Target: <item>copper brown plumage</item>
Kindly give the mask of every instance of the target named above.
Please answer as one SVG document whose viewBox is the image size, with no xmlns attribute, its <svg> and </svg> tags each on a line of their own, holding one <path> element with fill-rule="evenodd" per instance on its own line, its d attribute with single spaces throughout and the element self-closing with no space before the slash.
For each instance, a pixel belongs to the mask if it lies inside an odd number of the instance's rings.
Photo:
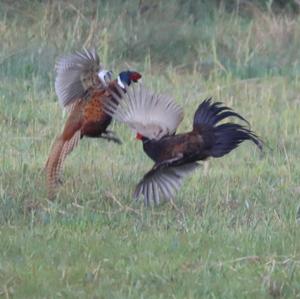
<svg viewBox="0 0 300 299">
<path fill-rule="evenodd" d="M 100 64 L 99 58 L 95 52 L 90 50 L 85 50 L 63 58 L 58 62 L 57 69 L 56 90 L 61 106 L 67 108 L 68 116 L 63 131 L 55 140 L 52 146 L 46 165 L 46 181 L 48 193 L 48 197 L 52 199 L 56 193 L 60 180 L 60 175 L 65 159 L 78 144 L 81 138 L 86 137 L 101 138 L 120 143 L 120 141 L 112 132 L 107 130 L 112 120 L 111 116 L 104 111 L 103 106 L 103 102 L 109 100 L 114 100 L 106 87 L 118 94 L 116 87 L 119 79 L 125 85 L 130 85 L 131 81 L 136 82 L 142 77 L 139 73 L 130 71 L 124 71 L 119 74 L 118 80 L 111 81 L 109 72 L 105 71 Z"/>
<path fill-rule="evenodd" d="M 242 116 L 220 103 L 207 99 L 200 104 L 194 115 L 193 128 L 190 132 L 179 134 L 174 134 L 183 117 L 182 108 L 169 97 L 153 93 L 140 85 L 128 89 L 126 93 L 120 91 L 121 97 L 114 95 L 118 102 L 107 102 L 105 110 L 116 119 L 130 126 L 137 134 L 137 139 L 142 140 L 144 151 L 155 163 L 152 169 L 146 173 L 135 189 L 134 196 L 137 200 L 142 195 L 146 204 L 151 202 L 159 203 L 161 196 L 165 199 L 171 199 L 179 189 L 184 177 L 193 171 L 199 166 L 198 161 L 204 160 L 210 157 L 221 157 L 229 153 L 245 140 L 250 140 L 261 149 L 263 143 L 248 127 L 231 122 L 220 124 L 218 123 L 228 117 L 235 117 L 249 124 Z"/>
</svg>

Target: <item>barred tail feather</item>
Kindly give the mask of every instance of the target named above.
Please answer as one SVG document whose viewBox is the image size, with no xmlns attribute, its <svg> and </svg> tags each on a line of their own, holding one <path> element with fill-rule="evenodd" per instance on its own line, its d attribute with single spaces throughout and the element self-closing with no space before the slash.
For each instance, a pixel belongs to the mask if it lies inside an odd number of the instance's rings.
<svg viewBox="0 0 300 299">
<path fill-rule="evenodd" d="M 57 138 L 53 145 L 48 159 L 45 167 L 46 171 L 46 182 L 48 195 L 49 199 L 53 199 L 57 191 L 59 183 L 59 179 L 60 173 L 63 167 L 64 162 L 68 154 L 78 145 L 81 136 L 80 129 L 72 136 L 72 138 L 66 141 L 61 137 Z"/>
</svg>

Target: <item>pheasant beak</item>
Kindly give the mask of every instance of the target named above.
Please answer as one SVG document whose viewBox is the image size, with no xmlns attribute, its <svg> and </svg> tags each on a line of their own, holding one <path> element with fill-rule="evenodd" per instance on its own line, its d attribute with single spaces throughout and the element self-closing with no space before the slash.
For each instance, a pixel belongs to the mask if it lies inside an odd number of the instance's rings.
<svg viewBox="0 0 300 299">
<path fill-rule="evenodd" d="M 142 140 L 143 137 L 144 136 L 139 133 L 136 134 L 136 139 L 138 140 Z"/>
</svg>

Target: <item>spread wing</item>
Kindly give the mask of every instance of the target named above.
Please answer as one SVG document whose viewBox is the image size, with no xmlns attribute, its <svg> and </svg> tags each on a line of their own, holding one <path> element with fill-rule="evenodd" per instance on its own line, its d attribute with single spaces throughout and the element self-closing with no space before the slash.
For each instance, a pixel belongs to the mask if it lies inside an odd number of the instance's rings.
<svg viewBox="0 0 300 299">
<path fill-rule="evenodd" d="M 105 87 L 107 83 L 106 80 L 111 81 L 111 73 L 102 68 L 99 57 L 94 49 L 89 50 L 84 48 L 82 51 L 78 51 L 72 54 L 60 58 L 55 65 L 56 73 L 55 86 L 55 90 L 59 100 L 59 102 L 62 107 L 66 107 L 84 95 L 88 88 L 97 86 L 101 87 Z"/>
<path fill-rule="evenodd" d="M 145 137 L 158 140 L 164 136 L 167 135 L 173 134 L 176 130 L 183 118 L 183 110 L 178 104 L 174 102 L 172 98 L 166 95 L 158 94 L 150 91 L 141 84 L 133 84 L 129 87 L 125 87 L 125 91 L 118 87 L 119 95 L 112 91 L 111 93 L 116 101 L 106 101 L 105 106 L 105 111 L 115 119 L 128 125 L 132 129 Z"/>
<path fill-rule="evenodd" d="M 184 178 L 200 166 L 198 163 L 192 162 L 194 163 L 190 163 L 178 166 L 171 166 L 151 169 L 143 178 L 139 183 L 136 188 L 134 193 L 134 197 L 137 201 L 142 195 L 144 198 L 145 205 L 149 205 L 152 200 L 155 204 L 159 204 L 161 198 L 168 200 L 172 198 L 179 189 L 182 183 Z"/>
</svg>

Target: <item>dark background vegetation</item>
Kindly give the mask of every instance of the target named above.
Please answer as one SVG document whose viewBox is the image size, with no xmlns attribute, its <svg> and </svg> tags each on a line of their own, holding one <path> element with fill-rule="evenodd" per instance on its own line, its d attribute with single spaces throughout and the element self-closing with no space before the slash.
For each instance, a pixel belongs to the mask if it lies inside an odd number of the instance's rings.
<svg viewBox="0 0 300 299">
<path fill-rule="evenodd" d="M 238 1 L 203 0 L 199 1 L 186 0 L 162 1 L 134 0 L 94 1 L 0 1 L 0 17 L 4 20 L 6 25 L 15 27 L 18 44 L 10 45 L 11 36 L 3 36 L 1 42 L 1 51 L 5 53 L 1 63 L 1 74 L 7 76 L 30 76 L 35 73 L 49 78 L 56 55 L 80 48 L 93 46 L 98 49 L 106 61 L 113 65 L 126 62 L 144 63 L 147 59 L 160 70 L 170 65 L 182 70 L 196 70 L 208 77 L 217 65 L 222 72 L 229 72 L 240 78 L 249 78 L 271 74 L 284 74 L 295 75 L 299 73 L 298 50 L 300 46 L 300 39 L 297 30 L 298 23 L 299 1 L 288 0 L 266 1 L 261 0 L 251 1 L 242 0 Z M 14 71 L 14 65 L 20 64 L 18 56 L 22 56 L 22 68 Z"/>
</svg>

